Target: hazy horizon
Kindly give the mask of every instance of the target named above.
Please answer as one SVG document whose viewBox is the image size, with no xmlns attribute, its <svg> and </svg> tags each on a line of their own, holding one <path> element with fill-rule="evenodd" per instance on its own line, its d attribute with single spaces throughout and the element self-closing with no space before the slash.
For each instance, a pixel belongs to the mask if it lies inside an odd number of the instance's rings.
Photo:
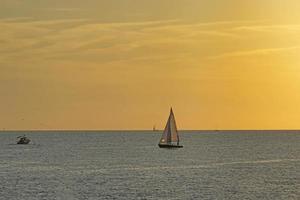
<svg viewBox="0 0 300 200">
<path fill-rule="evenodd" d="M 101 133 L 105 132 L 107 133 L 114 132 L 118 133 L 122 132 L 126 133 L 131 132 L 143 132 L 156 133 L 160 134 L 165 130 L 163 129 L 156 129 L 158 130 L 154 131 L 151 129 L 34 129 L 26 130 L 20 129 L 12 130 L 14 129 L 10 129 L 8 130 L 0 130 L 0 133 L 15 132 L 25 132 L 30 133 L 34 132 L 38 133 L 45 132 L 97 132 Z M 190 132 L 194 132 L 209 133 L 213 132 L 214 133 L 231 132 L 229 133 L 239 132 L 243 132 L 247 133 L 252 132 L 254 133 L 259 132 L 269 133 L 268 132 L 272 133 L 277 132 L 282 132 L 286 133 L 291 132 L 299 132 L 300 130 L 300 129 L 273 129 L 275 130 L 269 129 L 235 129 L 231 130 L 229 129 L 225 129 L 221 130 L 221 129 L 216 130 L 210 129 L 206 130 L 202 129 L 178 129 L 178 130 L 180 134 Z"/>
<path fill-rule="evenodd" d="M 47 0 L 43 1 L 23 0 L 0 0 L 0 95 L 0 129 L 26 130 L 30 129 L 99 130 L 140 130 L 151 129 L 154 124 L 160 129 L 164 128 L 169 112 L 169 107 L 173 107 L 179 129 L 201 130 L 216 130 L 257 129 L 261 130 L 292 129 L 300 129 L 300 58 L 300 2 L 295 0 L 286 1 L 250 0 L 110 0 Z"/>
</svg>

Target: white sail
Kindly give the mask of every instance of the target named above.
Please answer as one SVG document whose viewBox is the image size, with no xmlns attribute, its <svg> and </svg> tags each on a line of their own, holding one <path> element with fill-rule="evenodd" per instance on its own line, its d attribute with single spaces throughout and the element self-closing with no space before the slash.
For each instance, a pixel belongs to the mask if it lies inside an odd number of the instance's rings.
<svg viewBox="0 0 300 200">
<path fill-rule="evenodd" d="M 172 108 L 171 108 L 169 117 L 165 128 L 162 136 L 160 142 L 160 144 L 166 144 L 179 143 L 179 138 L 176 123 L 174 115 Z"/>
</svg>

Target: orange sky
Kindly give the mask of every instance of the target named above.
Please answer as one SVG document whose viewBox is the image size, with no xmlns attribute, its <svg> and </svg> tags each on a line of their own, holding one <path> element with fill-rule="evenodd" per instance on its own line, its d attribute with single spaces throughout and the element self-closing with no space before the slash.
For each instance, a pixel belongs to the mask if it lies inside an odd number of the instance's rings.
<svg viewBox="0 0 300 200">
<path fill-rule="evenodd" d="M 300 2 L 295 0 L 284 1 L 254 0 L 143 0 L 89 0 L 85 1 L 73 0 L 48 0 L 39 2 L 20 0 L 0 0 L 1 5 L 0 12 L 0 129 L 151 129 L 154 124 L 159 128 L 163 128 L 167 119 L 170 106 L 173 106 L 179 129 L 300 129 Z"/>
</svg>

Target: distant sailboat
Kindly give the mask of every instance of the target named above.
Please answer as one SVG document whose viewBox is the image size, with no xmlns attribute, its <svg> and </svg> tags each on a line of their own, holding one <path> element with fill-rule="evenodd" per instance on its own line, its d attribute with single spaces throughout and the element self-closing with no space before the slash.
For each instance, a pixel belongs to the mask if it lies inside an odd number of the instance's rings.
<svg viewBox="0 0 300 200">
<path fill-rule="evenodd" d="M 155 124 L 153 127 L 153 131 L 157 131 Z"/>
<path fill-rule="evenodd" d="M 172 108 L 171 108 L 169 117 L 165 128 L 162 136 L 158 145 L 161 148 L 181 148 L 184 146 L 180 145 L 179 144 L 179 137 L 178 133 L 175 119 L 174 114 Z"/>
</svg>

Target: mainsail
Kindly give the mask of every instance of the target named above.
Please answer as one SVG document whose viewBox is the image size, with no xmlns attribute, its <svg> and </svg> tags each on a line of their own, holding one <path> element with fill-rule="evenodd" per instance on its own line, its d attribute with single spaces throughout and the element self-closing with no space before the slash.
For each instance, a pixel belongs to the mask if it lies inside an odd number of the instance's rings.
<svg viewBox="0 0 300 200">
<path fill-rule="evenodd" d="M 179 144 L 179 138 L 176 123 L 174 115 L 172 108 L 171 108 L 169 117 L 165 128 L 162 136 L 160 140 L 160 144 L 170 144 L 175 143 Z"/>
</svg>

